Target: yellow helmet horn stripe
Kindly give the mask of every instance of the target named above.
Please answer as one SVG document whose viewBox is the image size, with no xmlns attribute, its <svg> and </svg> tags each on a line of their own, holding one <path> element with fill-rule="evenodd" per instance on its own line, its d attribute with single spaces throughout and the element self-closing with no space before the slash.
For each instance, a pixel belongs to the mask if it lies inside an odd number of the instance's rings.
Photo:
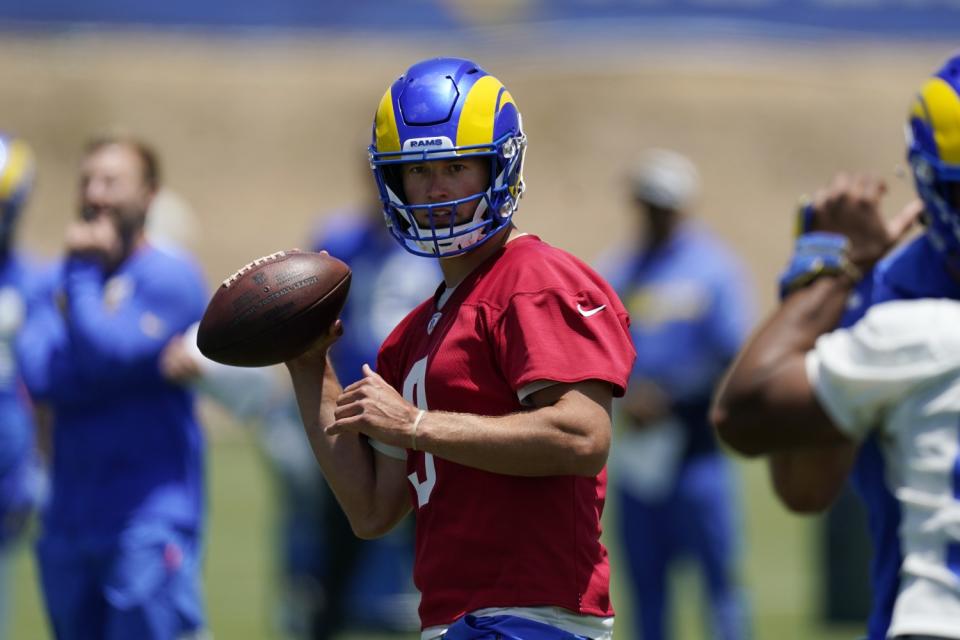
<svg viewBox="0 0 960 640">
<path fill-rule="evenodd" d="M 492 76 L 485 76 L 476 81 L 467 96 L 461 112 L 458 126 L 456 143 L 457 147 L 487 144 L 492 143 L 495 116 L 503 106 L 508 103 L 515 104 L 512 97 L 499 80 Z"/>
<path fill-rule="evenodd" d="M 27 179 L 33 168 L 33 154 L 27 145 L 18 141 L 14 141 L 6 147 L 6 157 L 0 170 L 0 200 L 7 200 L 14 196 L 15 192 L 23 183 L 24 179 Z"/>
<path fill-rule="evenodd" d="M 392 92 L 389 88 L 382 98 L 377 110 L 375 121 L 376 151 L 380 153 L 401 151 L 399 131 L 396 122 L 392 99 Z"/>
<path fill-rule="evenodd" d="M 911 116 L 926 121 L 932 129 L 941 161 L 948 164 L 960 165 L 960 97 L 948 83 L 940 78 L 932 78 L 924 85 L 911 108 Z"/>
</svg>

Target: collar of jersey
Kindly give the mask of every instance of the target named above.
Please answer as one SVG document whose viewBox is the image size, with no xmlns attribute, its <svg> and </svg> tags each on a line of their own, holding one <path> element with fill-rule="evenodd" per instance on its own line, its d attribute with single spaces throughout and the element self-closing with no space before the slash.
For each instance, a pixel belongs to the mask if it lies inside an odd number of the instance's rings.
<svg viewBox="0 0 960 640">
<path fill-rule="evenodd" d="M 898 249 L 878 264 L 878 278 L 880 282 L 894 290 L 901 296 L 907 298 L 920 298 L 929 297 L 934 298 L 947 297 L 960 300 L 960 284 L 949 275 L 944 264 L 944 258 L 931 244 L 927 235 L 921 235 Z"/>
</svg>

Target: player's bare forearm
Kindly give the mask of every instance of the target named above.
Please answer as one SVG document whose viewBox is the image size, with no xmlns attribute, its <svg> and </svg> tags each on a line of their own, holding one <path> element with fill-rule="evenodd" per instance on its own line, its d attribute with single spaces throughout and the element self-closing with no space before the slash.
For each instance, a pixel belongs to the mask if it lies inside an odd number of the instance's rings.
<svg viewBox="0 0 960 640">
<path fill-rule="evenodd" d="M 813 283 L 793 293 L 754 336 L 733 366 L 717 395 L 711 416 L 722 439 L 735 449 L 749 455 L 843 442 L 843 437 L 832 424 L 815 397 L 807 379 L 804 365 L 805 353 L 812 348 L 818 336 L 836 328 L 852 288 L 852 283 L 845 273 L 816 279 Z M 889 222 L 880 214 L 880 202 L 886 192 L 886 183 L 870 176 L 838 174 L 829 187 L 818 192 L 811 206 L 813 222 L 808 230 L 843 235 L 848 243 L 847 252 L 850 262 L 867 274 L 876 262 L 904 237 L 922 212 L 923 204 L 919 201 L 910 202 Z"/>
<path fill-rule="evenodd" d="M 609 452 L 611 428 L 608 399 L 606 407 L 583 391 L 575 390 L 566 393 L 554 404 L 500 417 L 493 417 L 443 412 L 428 412 L 420 426 L 419 447 L 445 459 L 494 473 L 532 477 L 560 475 L 595 476 L 603 469 Z"/>
<path fill-rule="evenodd" d="M 333 367 L 326 357 L 302 359 L 286 363 L 291 376 L 301 416 L 311 447 L 328 483 L 358 536 L 367 538 L 382 535 L 391 529 L 409 510 L 409 501 L 405 492 L 405 467 L 402 462 L 388 459 L 375 453 L 363 436 L 355 433 L 329 434 L 325 428 L 334 422 L 334 408 L 342 389 Z"/>
<path fill-rule="evenodd" d="M 778 498 L 791 511 L 802 514 L 819 513 L 829 508 L 839 495 L 855 460 L 857 448 L 853 442 L 845 442 L 835 445 L 775 453 L 767 457 L 772 486 Z"/>
<path fill-rule="evenodd" d="M 835 328 L 841 318 L 852 287 L 851 281 L 843 276 L 821 278 L 791 295 L 751 338 L 720 386 L 710 415 L 722 440 L 739 452 L 748 455 L 763 454 L 797 447 L 827 445 L 845 441 L 820 406 L 806 377 L 805 355 L 814 345 L 817 337 Z"/>
<path fill-rule="evenodd" d="M 403 398 L 369 367 L 364 367 L 365 378 L 347 387 L 339 399 L 335 424 L 327 430 L 336 433 L 363 433 L 384 443 L 399 447 L 426 451 L 448 460 L 483 470 L 504 474 L 530 476 L 571 475 L 593 476 L 600 472 L 605 464 L 610 442 L 610 408 L 612 392 L 609 384 L 598 381 L 554 385 L 532 394 L 533 409 L 499 417 L 493 417 L 427 410 L 418 420 L 419 410 Z"/>
<path fill-rule="evenodd" d="M 321 357 L 303 358 L 286 363 L 293 385 L 301 417 L 308 436 L 313 441 L 315 435 L 322 435 L 322 427 L 333 422 L 333 408 L 342 389 L 336 374 L 327 357 L 324 353 Z"/>
</svg>

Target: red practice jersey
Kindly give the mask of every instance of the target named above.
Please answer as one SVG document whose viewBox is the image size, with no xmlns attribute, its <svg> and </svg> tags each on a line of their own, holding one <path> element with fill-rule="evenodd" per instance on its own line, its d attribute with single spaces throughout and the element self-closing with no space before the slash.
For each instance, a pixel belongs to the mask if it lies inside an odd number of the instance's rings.
<svg viewBox="0 0 960 640">
<path fill-rule="evenodd" d="M 617 397 L 624 392 L 635 355 L 628 329 L 628 314 L 610 286 L 585 263 L 529 234 L 515 239 L 469 275 L 438 310 L 436 297 L 423 303 L 406 317 L 385 341 L 378 357 L 378 372 L 408 400 L 425 409 L 498 416 L 523 410 L 517 392 L 539 381 L 570 383 L 594 379 L 610 382 Z M 600 542 L 600 520 L 606 492 L 606 470 L 596 477 L 524 477 L 496 474 L 457 464 L 421 451 L 408 451 L 407 464 L 416 519 L 415 583 L 422 593 L 420 612 L 423 627 L 447 624 L 471 611 L 490 607 L 557 606 L 584 615 L 611 616 L 607 551 Z"/>
</svg>

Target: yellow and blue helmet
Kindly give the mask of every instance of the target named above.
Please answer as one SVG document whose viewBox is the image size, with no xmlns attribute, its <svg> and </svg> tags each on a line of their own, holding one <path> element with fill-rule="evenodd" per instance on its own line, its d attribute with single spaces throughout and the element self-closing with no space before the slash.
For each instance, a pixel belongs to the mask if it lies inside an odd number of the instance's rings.
<svg viewBox="0 0 960 640">
<path fill-rule="evenodd" d="M 924 202 L 928 234 L 934 246 L 953 260 L 960 260 L 960 157 L 960 52 L 948 60 L 943 67 L 925 82 L 911 105 L 907 130 L 908 156 L 918 193 Z"/>
<path fill-rule="evenodd" d="M 519 111 L 511 95 L 500 81 L 470 60 L 455 58 L 437 58 L 416 63 L 394 82 L 383 96 L 376 113 L 369 150 L 371 163 L 389 230 L 398 242 L 411 253 L 424 256 L 452 256 L 471 250 L 509 224 L 524 189 L 522 170 L 526 144 Z M 455 200 L 412 207 L 405 199 L 399 168 L 402 163 L 446 159 L 466 155 L 489 158 L 491 179 L 486 191 Z M 455 216 L 448 216 L 450 223 L 435 223 L 433 211 L 440 208 L 451 210 L 464 203 L 476 203 L 474 217 L 465 223 L 455 224 Z M 414 209 L 428 212 L 429 226 L 420 226 L 413 214 Z"/>
<path fill-rule="evenodd" d="M 0 133 L 0 254 L 5 254 L 10 248 L 15 227 L 21 211 L 32 189 L 35 165 L 32 149 L 22 140 Z"/>
</svg>

